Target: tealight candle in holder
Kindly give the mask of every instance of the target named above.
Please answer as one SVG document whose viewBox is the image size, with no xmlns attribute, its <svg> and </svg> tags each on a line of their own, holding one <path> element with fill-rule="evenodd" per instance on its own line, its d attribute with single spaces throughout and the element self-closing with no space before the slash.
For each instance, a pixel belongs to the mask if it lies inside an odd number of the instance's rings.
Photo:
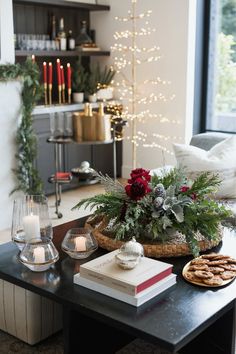
<svg viewBox="0 0 236 354">
<path fill-rule="evenodd" d="M 90 230 L 86 228 L 75 228 L 68 230 L 64 239 L 61 246 L 62 250 L 68 254 L 71 257 L 75 259 L 81 259 L 86 258 L 89 256 L 98 248 L 98 244 L 95 238 Z"/>
<path fill-rule="evenodd" d="M 27 242 L 24 247 L 20 254 L 19 258 L 22 263 L 31 270 L 37 272 L 44 271 L 48 269 L 59 259 L 59 255 L 57 250 L 54 245 L 50 239 L 44 241 L 40 240 L 32 239 Z"/>
</svg>

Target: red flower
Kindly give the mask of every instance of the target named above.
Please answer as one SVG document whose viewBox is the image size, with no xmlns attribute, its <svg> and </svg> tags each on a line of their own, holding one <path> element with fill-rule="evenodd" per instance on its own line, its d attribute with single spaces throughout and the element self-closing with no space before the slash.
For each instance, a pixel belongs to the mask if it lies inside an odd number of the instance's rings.
<svg viewBox="0 0 236 354">
<path fill-rule="evenodd" d="M 197 198 L 197 194 L 196 193 L 192 193 L 190 196 L 192 200 L 196 200 Z"/>
<path fill-rule="evenodd" d="M 182 186 L 180 189 L 181 192 L 187 192 L 190 188 L 187 186 Z"/>
<path fill-rule="evenodd" d="M 180 189 L 181 192 L 186 192 L 191 188 L 187 186 L 186 186 L 182 186 Z M 191 199 L 196 200 L 197 198 L 196 192 L 195 194 L 194 192 L 190 195 Z"/>
<path fill-rule="evenodd" d="M 129 184 L 125 186 L 125 190 L 127 195 L 133 200 L 139 200 L 145 196 L 145 195 L 151 191 L 151 190 L 148 186 L 148 182 L 145 180 L 141 178 L 137 178 L 132 184 Z"/>
<path fill-rule="evenodd" d="M 132 183 L 138 178 L 140 178 L 147 181 L 148 182 L 150 182 L 151 178 L 150 174 L 148 173 L 151 171 L 140 168 L 137 168 L 137 169 L 132 170 L 130 175 L 131 177 L 132 178 L 128 180 L 128 183 Z"/>
</svg>

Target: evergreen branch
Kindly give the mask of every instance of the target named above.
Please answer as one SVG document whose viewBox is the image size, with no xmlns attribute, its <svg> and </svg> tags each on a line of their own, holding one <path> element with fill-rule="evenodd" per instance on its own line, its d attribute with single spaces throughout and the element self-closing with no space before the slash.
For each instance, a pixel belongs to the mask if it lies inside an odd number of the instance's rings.
<svg viewBox="0 0 236 354">
<path fill-rule="evenodd" d="M 121 197 L 126 198 L 127 196 L 125 192 L 124 187 L 119 181 L 115 179 L 115 180 L 106 174 L 107 175 L 104 175 L 100 172 L 94 171 L 93 175 L 98 179 L 103 186 L 105 190 L 106 193 L 115 193 L 117 194 Z"/>
<path fill-rule="evenodd" d="M 26 62 L 22 65 L 18 64 L 12 65 L 0 65 L 0 81 L 19 80 L 22 82 L 22 102 L 21 111 L 22 115 L 21 122 L 17 131 L 16 140 L 17 148 L 18 152 L 15 154 L 18 163 L 17 167 L 13 170 L 17 178 L 17 185 L 11 192 L 11 194 L 16 191 L 20 190 L 27 194 L 38 194 L 42 193 L 42 183 L 37 170 L 35 167 L 35 161 L 37 154 L 37 140 L 32 127 L 32 111 L 36 103 L 42 95 L 42 88 L 39 82 L 39 70 L 37 64 L 32 62 L 31 58 L 27 58 Z"/>
</svg>

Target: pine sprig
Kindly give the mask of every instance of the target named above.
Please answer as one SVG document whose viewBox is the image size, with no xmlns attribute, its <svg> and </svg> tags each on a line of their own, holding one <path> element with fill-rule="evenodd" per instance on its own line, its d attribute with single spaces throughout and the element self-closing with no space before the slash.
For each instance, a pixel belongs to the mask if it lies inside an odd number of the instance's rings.
<svg viewBox="0 0 236 354">
<path fill-rule="evenodd" d="M 95 171 L 93 174 L 100 182 L 103 186 L 105 190 L 106 193 L 110 193 L 117 194 L 121 197 L 126 198 L 127 196 L 124 190 L 124 186 L 117 180 L 112 179 L 111 177 L 106 174 L 107 175 L 104 175 L 100 172 Z"/>
<path fill-rule="evenodd" d="M 203 195 L 209 194 L 216 191 L 219 186 L 221 182 L 218 175 L 217 174 L 213 174 L 210 172 L 204 172 L 198 176 L 194 181 L 191 187 L 191 193 L 197 193 L 198 197 L 201 196 L 205 196 Z"/>
<path fill-rule="evenodd" d="M 83 205 L 85 209 L 89 207 L 91 211 L 92 210 L 96 208 L 95 214 L 96 213 L 101 213 L 109 217 L 109 218 L 113 218 L 119 216 L 121 212 L 122 207 L 124 203 L 124 200 L 116 195 L 116 194 L 111 193 L 107 193 L 105 194 L 97 195 L 93 197 L 87 198 L 82 200 L 72 208 L 72 210 L 76 209 L 80 209 Z"/>
</svg>

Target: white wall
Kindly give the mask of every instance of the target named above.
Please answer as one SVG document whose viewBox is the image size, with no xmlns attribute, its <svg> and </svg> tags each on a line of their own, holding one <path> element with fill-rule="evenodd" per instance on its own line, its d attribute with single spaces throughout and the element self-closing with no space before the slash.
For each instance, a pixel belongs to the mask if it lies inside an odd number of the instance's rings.
<svg viewBox="0 0 236 354">
<path fill-rule="evenodd" d="M 154 168 L 163 164 L 164 159 L 166 164 L 171 164 L 175 161 L 173 156 L 172 147 L 172 142 L 188 142 L 191 136 L 192 130 L 193 108 L 193 87 L 195 30 L 196 0 L 144 0 L 146 1 L 137 0 L 137 12 L 142 12 L 146 10 L 153 10 L 152 14 L 149 20 L 150 26 L 156 28 L 156 32 L 149 36 L 144 38 L 142 45 L 149 48 L 155 45 L 160 46 L 161 59 L 157 62 L 140 67 L 138 74 L 137 80 L 142 81 L 147 78 L 152 79 L 159 76 L 163 79 L 171 81 L 171 85 L 162 89 L 156 88 L 156 94 L 161 92 L 166 94 L 166 96 L 176 95 L 175 99 L 166 103 L 160 101 L 156 102 L 149 107 L 152 112 L 161 114 L 168 118 L 171 122 L 161 123 L 156 119 L 148 120 L 147 124 L 140 124 L 139 129 L 149 135 L 148 142 L 156 141 L 167 152 L 162 153 L 162 149 L 156 148 L 144 148 L 141 144 L 138 148 L 137 155 L 137 165 L 146 168 Z M 93 13 L 91 16 L 91 22 L 96 30 L 97 43 L 101 48 L 108 49 L 115 43 L 113 36 L 115 30 L 128 27 L 127 23 L 115 21 L 115 16 L 126 16 L 129 9 L 131 1 L 123 0 L 110 0 L 111 12 Z M 123 160 L 123 176 L 128 176 L 132 165 L 131 143 L 124 139 Z M 156 140 L 151 137 L 152 133 L 157 133 L 163 135 L 166 139 L 160 139 Z M 111 57 L 104 62 L 113 64 L 114 60 L 114 52 Z M 174 124 L 173 121 L 179 121 L 181 124 Z M 128 129 L 126 129 L 127 135 L 129 134 Z"/>
<path fill-rule="evenodd" d="M 13 195 L 11 198 L 9 194 L 15 186 L 16 183 L 12 169 L 15 165 L 15 137 L 17 126 L 17 121 L 19 116 L 20 102 L 20 84 L 15 82 L 9 82 L 7 83 L 0 83 L 0 120 L 1 128 L 0 151 L 0 201 L 0 230 L 2 230 L 10 227 L 12 218 L 12 213 Z M 0 64 L 13 63 L 14 59 L 13 23 L 12 10 L 12 4 L 10 0 L 0 0 L 0 16 L 1 50 L 1 57 Z"/>
</svg>

